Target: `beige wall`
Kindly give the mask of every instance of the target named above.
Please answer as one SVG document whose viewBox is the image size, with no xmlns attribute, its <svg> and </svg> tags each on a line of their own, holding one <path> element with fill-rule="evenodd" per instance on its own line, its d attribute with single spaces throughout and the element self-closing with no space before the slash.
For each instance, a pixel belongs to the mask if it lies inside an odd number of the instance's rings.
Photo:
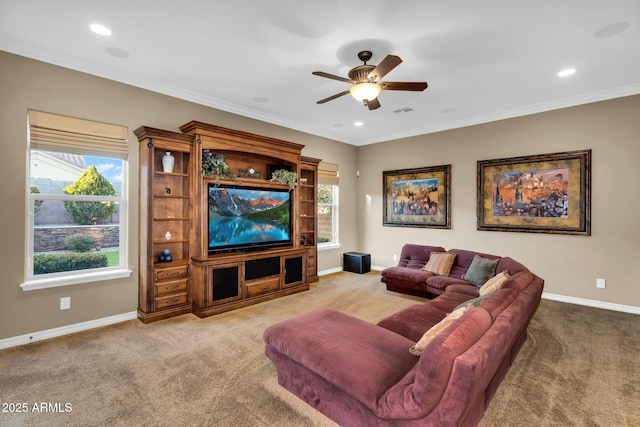
<svg viewBox="0 0 640 427">
<path fill-rule="evenodd" d="M 342 249 L 323 252 L 319 255 L 319 268 L 323 270 L 340 267 L 340 255 L 343 250 L 357 250 L 355 199 L 346 196 L 356 192 L 355 168 L 357 151 L 356 147 L 187 102 L 141 89 L 6 53 L 0 51 L 0 127 L 2 131 L 0 179 L 3 184 L 3 207 L 0 211 L 0 231 L 2 250 L 0 258 L 0 339 L 8 338 L 135 311 L 137 307 L 137 266 L 138 142 L 132 131 L 142 125 L 177 131 L 180 125 L 195 120 L 304 144 L 303 154 L 339 164 L 344 188 L 340 224 L 344 225 L 341 235 Z M 128 263 L 134 272 L 132 278 L 24 292 L 18 286 L 24 279 L 25 251 L 26 138 L 26 120 L 27 108 L 128 126 L 130 153 L 128 170 L 130 203 L 127 213 L 129 219 L 128 238 Z M 59 311 L 59 298 L 71 296 L 71 310 Z"/>
<path fill-rule="evenodd" d="M 2 156 L 3 208 L 0 212 L 0 234 L 2 238 L 0 293 L 0 339 L 8 338 L 134 311 L 137 306 L 137 222 L 138 162 L 137 141 L 132 131 L 142 125 L 177 131 L 179 125 L 195 120 L 306 144 L 302 154 L 340 164 L 340 249 L 319 252 L 319 270 L 340 268 L 342 252 L 357 250 L 371 252 L 373 265 L 384 266 L 393 264 L 392 258 L 405 242 L 439 244 L 449 248 L 464 248 L 511 256 L 521 261 L 546 280 L 546 292 L 562 295 L 640 307 L 640 293 L 631 272 L 640 257 L 640 232 L 635 223 L 635 213 L 640 211 L 635 164 L 640 156 L 640 96 L 631 97 L 358 148 L 345 144 L 205 107 L 148 91 L 6 53 L 0 51 L 0 120 Z M 132 278 L 25 292 L 18 287 L 24 279 L 26 166 L 26 113 L 29 108 L 128 126 L 131 153 L 129 158 L 128 261 L 134 272 Z M 592 236 L 564 236 L 541 234 L 486 232 L 476 231 L 476 160 L 588 148 L 593 150 Z M 382 227 L 382 171 L 452 163 L 452 230 L 441 230 Z M 72 310 L 59 311 L 59 298 L 71 295 Z M 607 278 L 607 289 L 595 289 L 596 277 Z"/>
<path fill-rule="evenodd" d="M 546 281 L 545 292 L 558 295 L 640 307 L 640 288 L 634 273 L 640 260 L 640 228 L 637 223 L 637 216 L 640 211 L 640 191 L 636 168 L 640 157 L 640 96 L 633 96 L 464 128 L 361 147 L 358 154 L 358 163 L 361 174 L 358 180 L 359 248 L 372 254 L 372 263 L 379 266 L 394 265 L 393 258 L 406 242 L 441 245 L 447 248 L 462 248 L 509 256 L 521 261 Z M 492 159 L 557 152 L 592 148 L 592 236 L 582 236 L 476 231 L 476 168 L 478 160 Z M 382 227 L 382 171 L 414 167 L 445 165 L 452 164 L 452 228 L 448 230 L 387 227 Z M 606 289 L 596 289 L 596 278 L 606 278 Z"/>
</svg>

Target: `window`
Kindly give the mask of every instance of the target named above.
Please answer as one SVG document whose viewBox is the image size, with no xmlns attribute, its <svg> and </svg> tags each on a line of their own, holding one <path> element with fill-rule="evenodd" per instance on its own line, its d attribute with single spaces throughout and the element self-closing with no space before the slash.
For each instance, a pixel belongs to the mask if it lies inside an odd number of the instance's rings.
<svg viewBox="0 0 640 427">
<path fill-rule="evenodd" d="M 27 229 L 26 280 L 21 286 L 25 291 L 128 276 L 132 273 L 126 269 L 125 229 L 126 225 L 126 189 L 127 127 L 118 126 L 29 110 L 28 119 L 29 138 L 28 143 Z"/>
<path fill-rule="evenodd" d="M 327 249 L 334 248 L 339 246 L 338 231 L 338 206 L 339 196 L 338 165 L 324 162 L 320 162 L 318 169 L 318 249 Z"/>
</svg>

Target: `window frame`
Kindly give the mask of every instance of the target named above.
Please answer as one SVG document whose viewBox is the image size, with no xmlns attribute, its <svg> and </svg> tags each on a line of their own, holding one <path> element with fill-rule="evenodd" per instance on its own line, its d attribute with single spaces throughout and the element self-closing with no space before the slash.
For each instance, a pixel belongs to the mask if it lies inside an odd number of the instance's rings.
<svg viewBox="0 0 640 427">
<path fill-rule="evenodd" d="M 24 282 L 19 285 L 23 291 L 42 289 L 130 277 L 133 271 L 127 267 L 127 248 L 128 204 L 129 200 L 128 189 L 128 162 L 126 153 L 122 154 L 122 146 L 119 153 L 106 151 L 98 149 L 92 149 L 90 144 L 99 144 L 95 142 L 88 142 L 85 147 L 76 146 L 72 149 L 66 149 L 63 145 L 49 144 L 40 142 L 33 148 L 31 137 L 31 127 L 28 120 L 27 155 L 26 176 L 26 233 Z M 45 200 L 89 202 L 113 202 L 118 204 L 118 231 L 119 257 L 117 266 L 112 266 L 81 270 L 77 270 L 35 275 L 33 269 L 34 252 L 35 220 L 35 200 Z M 33 152 L 47 152 L 76 154 L 116 160 L 122 164 L 122 180 L 120 194 L 115 196 L 76 195 L 62 194 L 31 193 L 32 157 Z M 65 123 L 73 120 L 72 118 L 45 113 L 41 113 L 46 119 L 60 117 Z M 121 127 L 125 140 L 118 140 L 116 144 L 125 145 L 126 150 L 126 127 Z M 75 119 L 83 125 L 87 123 L 101 125 L 101 122 L 92 122 L 82 119 Z M 40 112 L 29 110 L 29 120 Z"/>
<path fill-rule="evenodd" d="M 331 216 L 332 220 L 332 240 L 329 242 L 318 243 L 317 246 L 318 250 L 326 250 L 340 248 L 341 246 L 339 239 L 339 225 L 338 221 L 339 215 L 338 216 L 339 208 L 339 185 L 336 183 L 331 183 L 319 182 L 319 185 L 328 185 L 332 187 L 332 203 L 321 203 L 318 199 L 318 211 L 324 206 L 330 206 L 332 214 Z M 318 218 L 320 218 L 319 212 L 317 212 Z"/>
</svg>

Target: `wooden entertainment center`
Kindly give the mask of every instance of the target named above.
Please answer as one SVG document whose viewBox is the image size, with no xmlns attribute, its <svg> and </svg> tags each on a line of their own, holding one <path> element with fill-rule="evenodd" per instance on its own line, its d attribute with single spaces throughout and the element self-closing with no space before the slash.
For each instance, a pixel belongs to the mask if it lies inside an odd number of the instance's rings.
<svg viewBox="0 0 640 427">
<path fill-rule="evenodd" d="M 303 145 L 199 122 L 191 121 L 175 132 L 143 126 L 134 131 L 140 143 L 139 238 L 139 273 L 138 318 L 145 323 L 189 313 L 205 317 L 309 289 L 309 283 L 317 280 L 317 170 L 320 160 L 300 155 Z M 208 244 L 208 192 L 210 186 L 232 185 L 266 189 L 290 189 L 288 185 L 269 180 L 269 172 L 274 168 L 282 168 L 297 173 L 297 185 L 291 189 L 290 207 L 291 227 L 291 243 L 285 246 L 269 247 L 248 251 L 210 252 Z M 202 156 L 211 153 L 222 157 L 232 175 L 218 176 L 203 175 Z M 173 160 L 173 170 L 163 170 L 163 159 L 169 153 Z"/>
</svg>

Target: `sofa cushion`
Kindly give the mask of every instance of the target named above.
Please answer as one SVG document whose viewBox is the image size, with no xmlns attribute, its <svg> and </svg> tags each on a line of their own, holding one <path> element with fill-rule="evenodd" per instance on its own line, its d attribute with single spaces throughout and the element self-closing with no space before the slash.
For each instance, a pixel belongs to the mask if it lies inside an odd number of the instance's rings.
<svg viewBox="0 0 640 427">
<path fill-rule="evenodd" d="M 512 289 L 501 289 L 493 293 L 488 295 L 480 302 L 479 306 L 486 310 L 491 315 L 492 319 L 496 319 L 497 316 L 516 298 L 519 293 Z"/>
<path fill-rule="evenodd" d="M 475 307 L 479 306 L 482 301 L 486 298 L 493 294 L 491 293 L 486 293 L 488 294 L 478 296 L 472 299 L 471 299 L 464 301 L 454 308 L 454 311 L 466 306 L 470 305 Z"/>
<path fill-rule="evenodd" d="M 439 322 L 456 307 L 463 302 L 472 298 L 464 294 L 454 293 L 452 294 L 444 294 L 425 303 L 417 304 L 411 306 L 392 314 L 381 320 L 376 324 L 379 326 L 401 335 L 415 342 L 430 328 Z M 477 289 L 474 285 L 473 289 Z"/>
<path fill-rule="evenodd" d="M 446 276 L 448 275 L 455 260 L 456 254 L 445 252 L 431 252 L 429 259 L 425 266 L 422 269 L 429 272 L 439 276 Z"/>
<path fill-rule="evenodd" d="M 428 329 L 440 321 L 450 312 L 450 308 L 445 311 L 440 308 L 432 306 L 431 302 L 412 305 L 379 321 L 377 325 L 381 327 L 403 336 L 415 343 L 424 333 Z"/>
<path fill-rule="evenodd" d="M 417 269 L 421 269 L 427 262 L 430 256 L 430 253 L 434 251 L 439 252 L 446 252 L 445 248 L 441 247 L 411 244 L 405 244 L 401 250 L 400 259 L 398 263 L 398 267 L 405 267 Z"/>
<path fill-rule="evenodd" d="M 527 270 L 528 271 L 521 271 L 509 277 L 509 278 L 502 286 L 502 288 L 508 288 L 513 289 L 519 292 L 523 290 L 532 282 L 533 278 L 533 274 Z"/>
<path fill-rule="evenodd" d="M 449 276 L 434 276 L 427 279 L 427 285 L 432 288 L 444 292 L 448 286 L 455 285 L 462 285 L 471 286 L 477 289 L 477 287 L 469 282 L 458 278 L 454 278 Z"/>
<path fill-rule="evenodd" d="M 424 333 L 422 337 L 414 345 L 409 348 L 409 352 L 415 356 L 420 356 L 424 348 L 439 334 L 451 325 L 456 320 L 462 316 L 472 306 L 468 305 L 458 308 L 450 313 L 443 319 Z"/>
<path fill-rule="evenodd" d="M 483 295 L 490 294 L 495 292 L 508 280 L 509 276 L 506 270 L 496 275 L 488 280 L 486 283 L 481 286 L 479 291 L 479 295 Z"/>
<path fill-rule="evenodd" d="M 405 267 L 391 267 L 384 269 L 381 273 L 382 277 L 386 280 L 397 280 L 410 282 L 415 283 L 425 284 L 428 278 L 432 277 L 433 273 L 424 270 Z"/>
<path fill-rule="evenodd" d="M 447 294 L 452 293 L 458 293 L 468 295 L 470 299 L 475 297 L 479 296 L 479 288 L 478 287 L 467 282 L 463 284 L 451 284 L 447 286 L 445 290 Z"/>
<path fill-rule="evenodd" d="M 497 263 L 498 265 L 499 260 L 486 258 L 479 255 L 475 255 L 466 273 L 462 277 L 462 279 L 473 283 L 477 286 L 481 286 L 487 282 L 495 273 Z"/>
</svg>

